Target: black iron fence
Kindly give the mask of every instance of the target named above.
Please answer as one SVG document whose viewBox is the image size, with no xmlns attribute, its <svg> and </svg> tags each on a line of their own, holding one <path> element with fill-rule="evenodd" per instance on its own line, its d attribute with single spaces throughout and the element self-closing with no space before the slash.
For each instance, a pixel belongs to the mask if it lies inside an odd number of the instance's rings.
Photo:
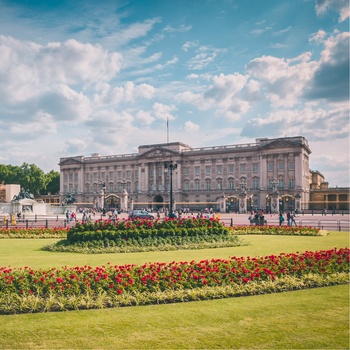
<svg viewBox="0 0 350 350">
<path fill-rule="evenodd" d="M 328 220 L 324 219 L 324 220 L 311 219 L 307 219 L 296 219 L 297 226 L 309 227 L 313 227 L 329 231 L 350 231 L 350 220 Z M 220 220 L 227 226 L 236 226 L 234 225 L 248 226 L 255 225 L 250 223 L 243 224 L 235 223 L 234 218 L 225 218 Z M 271 226 L 278 226 L 279 224 L 278 219 L 271 219 L 267 218 L 266 225 Z M 284 220 L 283 226 L 287 225 Z"/>
<path fill-rule="evenodd" d="M 19 219 L 6 216 L 0 219 L 0 228 L 47 228 L 62 227 L 66 228 L 74 226 L 77 222 L 74 220 L 68 220 L 59 216 L 47 218 L 36 216 L 29 218 L 23 218 Z M 299 216 L 296 219 L 297 226 L 301 226 L 318 227 L 316 228 L 332 231 L 350 231 L 350 224 L 349 217 L 331 220 L 323 216 L 322 219 Z M 230 226 L 240 225 L 246 226 L 251 225 L 248 221 L 242 224 L 242 220 L 238 220 L 234 217 L 225 216 L 220 219 L 225 225 Z M 277 226 L 279 224 L 277 215 L 276 217 L 266 217 L 266 224 L 270 226 Z M 96 216 L 93 220 L 106 219 L 106 216 Z M 286 226 L 286 220 L 283 225 Z"/>
</svg>

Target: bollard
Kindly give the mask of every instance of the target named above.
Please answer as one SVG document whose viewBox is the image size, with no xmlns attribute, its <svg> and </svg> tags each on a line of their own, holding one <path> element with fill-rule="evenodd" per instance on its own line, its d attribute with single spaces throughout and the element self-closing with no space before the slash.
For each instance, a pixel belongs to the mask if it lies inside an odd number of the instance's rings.
<svg viewBox="0 0 350 350">
<path fill-rule="evenodd" d="M 313 214 L 313 209 L 312 211 L 312 216 Z"/>
<path fill-rule="evenodd" d="M 344 216 L 344 212 L 342 210 L 342 216 Z"/>
<path fill-rule="evenodd" d="M 46 219 L 45 229 L 46 228 L 47 230 L 48 226 L 48 219 Z"/>
<path fill-rule="evenodd" d="M 35 222 L 37 222 L 37 214 L 35 214 Z"/>
<path fill-rule="evenodd" d="M 28 229 L 28 218 L 26 221 L 26 229 Z"/>
<path fill-rule="evenodd" d="M 64 223 L 64 228 L 68 227 L 67 226 L 67 220 L 65 218 Z"/>
<path fill-rule="evenodd" d="M 57 214 L 56 221 L 58 221 L 58 216 Z"/>
<path fill-rule="evenodd" d="M 6 220 L 6 229 L 8 229 L 9 224 L 9 220 L 7 218 Z"/>
<path fill-rule="evenodd" d="M 233 218 L 231 218 L 231 222 L 230 225 L 232 228 L 233 224 Z"/>
</svg>

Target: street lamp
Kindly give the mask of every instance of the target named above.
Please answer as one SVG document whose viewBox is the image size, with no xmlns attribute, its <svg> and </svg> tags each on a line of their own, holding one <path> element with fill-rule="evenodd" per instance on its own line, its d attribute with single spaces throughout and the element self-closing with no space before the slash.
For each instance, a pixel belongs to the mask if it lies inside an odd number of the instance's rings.
<svg viewBox="0 0 350 350">
<path fill-rule="evenodd" d="M 171 160 L 167 162 L 164 162 L 164 167 L 166 171 L 169 171 L 170 181 L 170 194 L 169 213 L 169 218 L 174 218 L 175 216 L 173 212 L 173 197 L 172 180 L 173 170 L 177 169 L 177 164 L 174 164 L 172 160 Z"/>
<path fill-rule="evenodd" d="M 103 213 L 105 214 L 106 209 L 105 208 L 105 198 L 106 188 L 106 184 L 103 180 L 103 183 L 101 180 L 100 184 L 103 196 Z"/>
</svg>

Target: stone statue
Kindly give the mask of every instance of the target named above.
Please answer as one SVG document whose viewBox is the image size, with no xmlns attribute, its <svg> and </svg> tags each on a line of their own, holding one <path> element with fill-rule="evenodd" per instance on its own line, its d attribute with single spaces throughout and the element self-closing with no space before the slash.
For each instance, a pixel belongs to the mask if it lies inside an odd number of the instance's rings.
<svg viewBox="0 0 350 350">
<path fill-rule="evenodd" d="M 34 200 L 34 198 L 32 194 L 31 194 L 27 191 L 21 190 L 17 196 L 16 194 L 13 198 L 13 200 L 30 199 Z"/>
<path fill-rule="evenodd" d="M 70 205 L 76 202 L 76 196 L 75 198 L 72 194 L 68 193 L 69 194 L 66 194 L 65 204 L 68 205 Z"/>
</svg>

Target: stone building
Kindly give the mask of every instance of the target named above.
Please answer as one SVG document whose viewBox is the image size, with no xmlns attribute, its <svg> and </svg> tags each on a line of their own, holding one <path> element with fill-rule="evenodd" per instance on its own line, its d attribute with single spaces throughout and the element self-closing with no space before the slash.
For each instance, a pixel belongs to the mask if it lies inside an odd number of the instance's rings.
<svg viewBox="0 0 350 350">
<path fill-rule="evenodd" d="M 173 199 L 176 208 L 189 208 L 195 210 L 207 208 L 241 212 L 259 209 L 268 211 L 281 210 L 306 209 L 309 201 L 310 181 L 309 156 L 311 152 L 307 141 L 303 136 L 272 139 L 260 138 L 254 143 L 195 148 L 179 142 L 138 146 L 138 153 L 106 156 L 93 153 L 90 157 L 80 156 L 60 158 L 60 192 L 61 203 L 69 192 L 77 198 L 77 205 L 91 207 L 154 208 L 168 207 L 170 198 L 170 189 L 172 185 Z M 171 161 L 176 166 L 171 177 L 165 165 Z M 279 202 L 272 201 L 274 194 Z"/>
<path fill-rule="evenodd" d="M 349 187 L 337 187 L 329 188 L 329 184 L 325 180 L 323 174 L 318 171 L 310 171 L 310 192 L 309 209 L 318 211 L 323 210 L 330 212 L 349 211 Z"/>
</svg>

